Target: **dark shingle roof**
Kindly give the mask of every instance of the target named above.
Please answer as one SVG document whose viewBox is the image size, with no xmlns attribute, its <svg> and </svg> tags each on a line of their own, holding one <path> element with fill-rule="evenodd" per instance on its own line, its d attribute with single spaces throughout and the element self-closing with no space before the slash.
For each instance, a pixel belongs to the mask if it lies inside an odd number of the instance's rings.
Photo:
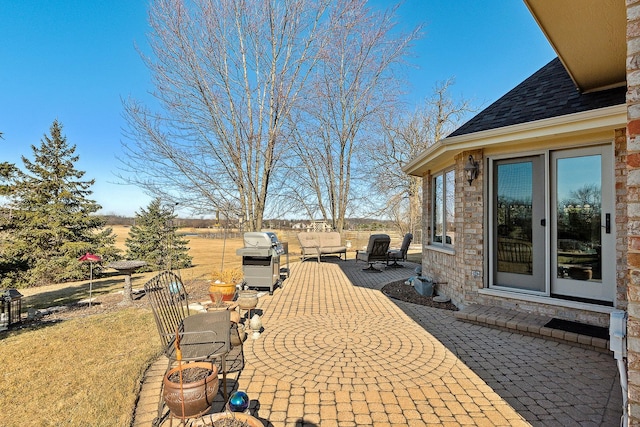
<svg viewBox="0 0 640 427">
<path fill-rule="evenodd" d="M 579 92 L 560 61 L 556 58 L 456 130 L 449 137 L 463 135 L 518 124 L 611 106 L 625 104 L 626 87 L 622 87 L 584 94 Z"/>
</svg>

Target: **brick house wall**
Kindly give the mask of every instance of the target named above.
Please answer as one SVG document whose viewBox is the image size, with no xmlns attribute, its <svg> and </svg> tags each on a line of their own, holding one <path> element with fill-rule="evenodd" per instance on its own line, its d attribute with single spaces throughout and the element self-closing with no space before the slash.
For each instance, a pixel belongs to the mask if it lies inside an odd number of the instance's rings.
<svg viewBox="0 0 640 427">
<path fill-rule="evenodd" d="M 628 280 L 628 333 L 627 340 L 628 354 L 627 367 L 628 371 L 629 425 L 640 425 L 640 245 L 640 0 L 627 0 L 627 127 L 626 141 L 627 145 L 626 169 L 627 175 L 627 242 L 628 246 L 626 280 Z"/>
<path fill-rule="evenodd" d="M 455 157 L 455 235 L 455 252 L 435 249 L 426 249 L 430 242 L 430 237 L 432 210 L 432 175 L 428 172 L 423 178 L 423 230 L 429 230 L 423 234 L 423 272 L 433 278 L 437 284 L 436 291 L 449 297 L 457 306 L 462 307 L 474 302 L 477 297 L 477 290 L 483 287 L 484 229 L 483 183 L 484 176 L 482 150 L 462 152 Z M 479 162 L 480 172 L 477 179 L 470 186 L 464 177 L 464 166 L 470 154 Z M 479 276 L 473 276 L 473 271 L 481 272 Z"/>
<path fill-rule="evenodd" d="M 423 235 L 423 271 L 437 282 L 436 291 L 447 296 L 460 308 L 474 303 L 511 309 L 517 309 L 557 318 L 559 309 L 565 319 L 608 327 L 609 315 L 605 313 L 599 313 L 566 307 L 560 308 L 540 302 L 513 299 L 478 293 L 484 286 L 489 273 L 485 269 L 488 263 L 487 244 L 484 238 L 486 233 L 485 208 L 484 196 L 487 174 L 483 167 L 483 150 L 461 152 L 454 158 L 456 182 L 455 197 L 455 228 L 456 234 L 455 251 L 428 248 L 430 236 L 432 210 L 432 173 L 427 173 L 423 178 L 423 230 L 428 230 Z M 627 146 L 626 131 L 623 127 L 612 132 L 611 140 L 614 144 L 614 167 L 616 195 L 616 259 L 618 260 L 616 270 L 616 307 L 623 310 L 627 309 L 627 215 Z M 478 177 L 470 186 L 464 177 L 464 166 L 470 154 L 479 162 L 481 169 Z M 640 235 L 640 221 L 638 227 Z"/>
<path fill-rule="evenodd" d="M 614 172 L 615 186 L 616 244 L 616 308 L 623 310 L 627 310 L 628 305 L 627 298 L 627 289 L 628 285 L 627 274 L 627 251 L 628 247 L 627 240 L 627 152 L 626 128 L 615 130 L 614 148 L 615 164 Z"/>
</svg>

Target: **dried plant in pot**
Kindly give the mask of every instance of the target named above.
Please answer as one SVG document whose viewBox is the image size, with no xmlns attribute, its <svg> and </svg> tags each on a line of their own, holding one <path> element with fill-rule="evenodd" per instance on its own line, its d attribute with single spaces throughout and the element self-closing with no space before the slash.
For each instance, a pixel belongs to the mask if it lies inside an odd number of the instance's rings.
<svg viewBox="0 0 640 427">
<path fill-rule="evenodd" d="M 211 407 L 218 390 L 219 385 L 218 374 L 218 368 L 213 364 L 209 362 L 192 362 L 190 363 L 183 363 L 176 367 L 169 370 L 165 375 L 163 381 L 163 398 L 171 413 L 180 418 L 188 418 L 200 416 L 208 411 Z"/>
<path fill-rule="evenodd" d="M 257 418 L 245 413 L 239 412 L 223 412 L 209 415 L 204 418 L 204 423 L 199 423 L 194 426 L 198 427 L 264 427 L 264 423 Z"/>
<path fill-rule="evenodd" d="M 231 301 L 235 296 L 237 284 L 242 282 L 243 276 L 242 268 L 223 269 L 215 269 L 212 273 L 211 279 L 212 281 L 209 287 L 210 298 L 214 304 L 218 304 L 217 295 L 221 294 L 221 301 Z"/>
</svg>

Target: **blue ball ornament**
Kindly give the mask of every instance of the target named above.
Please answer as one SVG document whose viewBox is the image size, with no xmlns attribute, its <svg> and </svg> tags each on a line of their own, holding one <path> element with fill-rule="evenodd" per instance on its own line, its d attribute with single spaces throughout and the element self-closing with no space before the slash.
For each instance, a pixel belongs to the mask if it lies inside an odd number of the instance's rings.
<svg viewBox="0 0 640 427">
<path fill-rule="evenodd" d="M 178 282 L 171 282 L 169 285 L 169 290 L 171 294 L 175 295 L 179 293 L 181 291 L 182 287 L 180 283 Z"/>
<path fill-rule="evenodd" d="M 233 412 L 244 412 L 248 408 L 250 401 L 249 397 L 245 392 L 241 391 L 237 391 L 232 393 L 229 399 L 229 409 Z"/>
</svg>

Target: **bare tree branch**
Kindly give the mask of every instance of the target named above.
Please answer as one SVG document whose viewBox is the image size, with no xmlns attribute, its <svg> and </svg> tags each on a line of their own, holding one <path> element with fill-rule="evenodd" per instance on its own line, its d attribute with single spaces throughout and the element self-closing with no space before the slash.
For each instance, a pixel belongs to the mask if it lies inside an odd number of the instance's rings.
<svg viewBox="0 0 640 427">
<path fill-rule="evenodd" d="M 232 206 L 237 216 L 246 221 L 251 229 L 261 229 L 273 173 L 282 154 L 282 127 L 288 122 L 323 48 L 321 35 L 327 31 L 323 18 L 329 1 L 293 0 L 289 1 L 197 0 L 156 0 L 151 4 L 150 18 L 152 55 L 144 60 L 154 76 L 155 97 L 159 105 L 158 111 L 153 111 L 134 100 L 126 100 L 124 114 L 128 124 L 121 177 L 126 182 L 139 185 L 155 196 L 177 201 L 201 214 Z"/>
<path fill-rule="evenodd" d="M 436 85 L 432 96 L 424 101 L 424 105 L 420 107 L 412 114 L 394 114 L 381 116 L 382 135 L 371 147 L 371 168 L 378 173 L 370 174 L 376 178 L 372 184 L 380 193 L 387 196 L 378 214 L 384 214 L 395 222 L 398 229 L 401 233 L 410 232 L 415 233 L 420 224 L 421 207 L 422 205 L 421 178 L 408 176 L 402 170 L 402 166 L 423 151 L 455 130 L 466 115 L 474 110 L 468 100 L 453 101 L 449 94 L 449 89 L 453 84 L 453 78 Z"/>
<path fill-rule="evenodd" d="M 299 201 L 310 212 L 318 214 L 331 223 L 334 229 L 341 231 L 355 199 L 352 187 L 357 166 L 354 156 L 365 146 L 363 142 L 370 138 L 377 114 L 397 103 L 400 90 L 400 82 L 393 73 L 395 67 L 401 64 L 413 41 L 419 36 L 420 26 L 407 34 L 401 34 L 395 31 L 394 19 L 396 7 L 382 13 L 377 13 L 368 8 L 365 0 L 341 0 L 335 2 L 329 13 L 330 30 L 320 52 L 321 59 L 311 81 L 312 87 L 295 121 L 298 127 L 305 126 L 293 134 L 295 145 L 291 148 L 298 158 L 288 166 L 301 173 L 291 175 L 295 188 L 311 188 Z"/>
</svg>

